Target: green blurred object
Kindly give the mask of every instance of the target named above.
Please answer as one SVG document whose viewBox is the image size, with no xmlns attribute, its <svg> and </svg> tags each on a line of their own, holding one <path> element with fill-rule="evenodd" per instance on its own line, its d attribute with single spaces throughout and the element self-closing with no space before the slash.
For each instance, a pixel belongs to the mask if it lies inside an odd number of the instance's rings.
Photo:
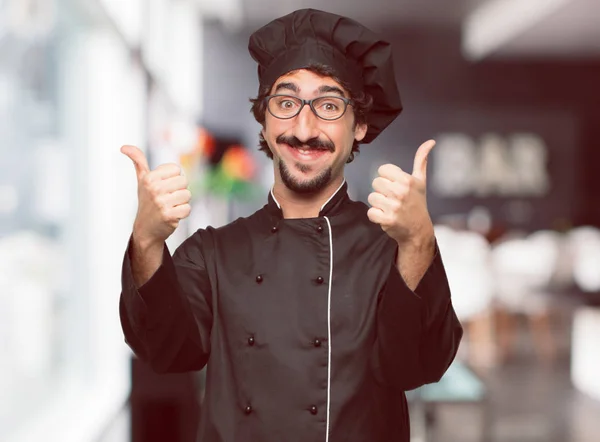
<svg viewBox="0 0 600 442">
<path fill-rule="evenodd" d="M 242 200 L 251 199 L 257 196 L 257 187 L 252 180 L 243 180 L 234 178 L 225 173 L 221 163 L 218 163 L 215 167 L 209 170 L 205 175 L 194 187 L 204 193 L 209 193 L 212 195 L 228 198 Z"/>
</svg>

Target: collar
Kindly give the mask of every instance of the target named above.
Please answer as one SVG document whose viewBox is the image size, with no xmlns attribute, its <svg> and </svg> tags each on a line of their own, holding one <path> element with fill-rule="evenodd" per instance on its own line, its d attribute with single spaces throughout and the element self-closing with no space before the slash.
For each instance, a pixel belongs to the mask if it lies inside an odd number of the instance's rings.
<svg viewBox="0 0 600 442">
<path fill-rule="evenodd" d="M 345 202 L 349 200 L 347 192 L 348 185 L 345 179 L 342 183 L 321 208 L 318 217 L 329 216 L 333 216 L 339 213 Z M 273 188 L 272 188 L 268 195 L 267 209 L 271 215 L 277 219 L 283 219 L 283 213 L 280 206 L 273 193 Z"/>
</svg>

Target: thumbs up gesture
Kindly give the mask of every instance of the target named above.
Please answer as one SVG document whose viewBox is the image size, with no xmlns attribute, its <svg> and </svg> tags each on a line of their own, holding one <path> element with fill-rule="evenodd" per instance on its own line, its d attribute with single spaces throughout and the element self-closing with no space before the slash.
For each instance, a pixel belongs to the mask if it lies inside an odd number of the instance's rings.
<svg viewBox="0 0 600 442">
<path fill-rule="evenodd" d="M 162 243 L 174 232 L 178 225 L 180 220 L 185 218 L 190 214 L 191 208 L 189 202 L 191 198 L 191 192 L 187 189 L 188 184 L 187 179 L 181 173 L 181 168 L 175 164 L 164 164 L 151 171 L 146 158 L 141 150 L 134 146 L 125 145 L 121 148 L 121 152 L 133 161 L 136 172 L 138 184 L 138 209 L 134 225 L 134 235 L 141 241 L 148 243 Z"/>
<path fill-rule="evenodd" d="M 400 245 L 428 241 L 433 237 L 433 225 L 427 209 L 426 194 L 426 172 L 428 155 L 436 143 L 432 139 L 421 145 L 415 155 L 412 175 L 391 164 L 382 165 L 378 170 L 379 176 L 375 178 L 372 184 L 374 191 L 368 196 L 368 201 L 371 206 L 367 214 L 371 221 L 380 225 L 383 230 Z"/>
</svg>

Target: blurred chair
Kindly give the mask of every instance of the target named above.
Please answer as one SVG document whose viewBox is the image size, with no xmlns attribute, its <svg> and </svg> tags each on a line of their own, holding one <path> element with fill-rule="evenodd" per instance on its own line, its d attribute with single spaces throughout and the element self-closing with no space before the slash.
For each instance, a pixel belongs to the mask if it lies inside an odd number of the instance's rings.
<svg viewBox="0 0 600 442">
<path fill-rule="evenodd" d="M 466 345 L 466 356 L 470 365 L 483 368 L 494 365 L 496 357 L 493 315 L 493 300 L 494 288 L 490 262 L 490 245 L 482 235 L 475 232 L 463 230 L 459 231 L 444 225 L 435 225 L 436 236 L 445 267 L 452 295 L 452 300 L 457 316 L 465 328 L 465 338 L 462 343 Z"/>
<path fill-rule="evenodd" d="M 576 285 L 584 292 L 596 292 L 600 291 L 600 229 L 588 226 L 573 228 L 568 235 L 568 239 L 573 257 L 573 279 Z"/>
<path fill-rule="evenodd" d="M 440 406 L 459 406 L 463 407 L 468 406 L 479 419 L 478 432 L 480 442 L 489 442 L 492 438 L 494 422 L 494 418 L 490 404 L 490 395 L 488 389 L 483 380 L 466 365 L 459 360 L 455 360 L 448 369 L 439 382 L 425 385 L 416 390 L 409 392 L 408 397 L 412 404 L 411 415 L 416 421 L 420 441 L 428 442 L 430 430 L 435 426 Z"/>
<path fill-rule="evenodd" d="M 441 253 L 452 294 L 453 305 L 457 315 L 465 329 L 465 335 L 458 355 L 439 382 L 426 385 L 406 393 L 411 405 L 411 417 L 415 439 L 424 442 L 430 440 L 430 432 L 435 425 L 439 406 L 468 406 L 476 409 L 480 419 L 480 441 L 489 441 L 492 430 L 492 415 L 490 411 L 487 387 L 477 373 L 477 368 L 486 368 L 494 363 L 494 343 L 492 313 L 493 285 L 489 263 L 490 246 L 482 234 L 447 225 L 437 224 L 435 228 L 436 239 Z"/>
<path fill-rule="evenodd" d="M 569 278 L 570 272 L 568 259 L 559 266 L 561 253 L 564 249 L 565 239 L 557 232 L 545 230 L 536 232 L 526 237 L 502 240 L 492 248 L 492 261 L 496 290 L 499 349 L 503 360 L 513 355 L 517 333 L 517 318 L 520 314 L 526 318 L 532 336 L 535 349 L 539 357 L 548 363 L 556 359 L 557 347 L 553 334 L 552 313 L 552 299 L 548 292 L 553 284 L 563 283 Z"/>
<path fill-rule="evenodd" d="M 574 313 L 571 340 L 571 378 L 575 388 L 600 401 L 600 377 L 598 377 L 598 370 L 600 363 L 600 229 L 585 226 L 573 229 L 568 235 L 574 258 L 573 263 L 573 278 L 576 285 L 582 292 L 589 295 L 588 304 L 579 305 Z"/>
</svg>

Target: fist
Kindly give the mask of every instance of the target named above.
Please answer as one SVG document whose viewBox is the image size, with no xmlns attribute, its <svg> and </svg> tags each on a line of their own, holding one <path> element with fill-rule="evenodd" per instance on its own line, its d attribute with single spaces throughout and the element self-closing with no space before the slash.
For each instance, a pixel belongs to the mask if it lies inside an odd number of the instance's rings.
<svg viewBox="0 0 600 442">
<path fill-rule="evenodd" d="M 372 183 L 374 191 L 368 196 L 368 201 L 372 207 L 367 212 L 369 219 L 380 226 L 390 237 L 400 244 L 427 242 L 433 235 L 433 225 L 427 209 L 426 192 L 426 169 L 428 155 L 436 143 L 432 140 L 422 144 L 417 151 L 414 161 L 412 175 L 393 164 L 387 164 L 380 167 L 377 176 Z"/>
<path fill-rule="evenodd" d="M 123 146 L 120 151 L 134 162 L 138 185 L 138 208 L 134 225 L 134 232 L 139 240 L 149 242 L 163 242 L 173 233 L 178 226 L 180 220 L 189 216 L 191 209 L 190 205 L 191 193 L 188 188 L 187 179 L 181 173 L 181 168 L 175 164 L 164 164 L 151 171 L 146 158 L 141 150 L 134 146 Z"/>
</svg>

